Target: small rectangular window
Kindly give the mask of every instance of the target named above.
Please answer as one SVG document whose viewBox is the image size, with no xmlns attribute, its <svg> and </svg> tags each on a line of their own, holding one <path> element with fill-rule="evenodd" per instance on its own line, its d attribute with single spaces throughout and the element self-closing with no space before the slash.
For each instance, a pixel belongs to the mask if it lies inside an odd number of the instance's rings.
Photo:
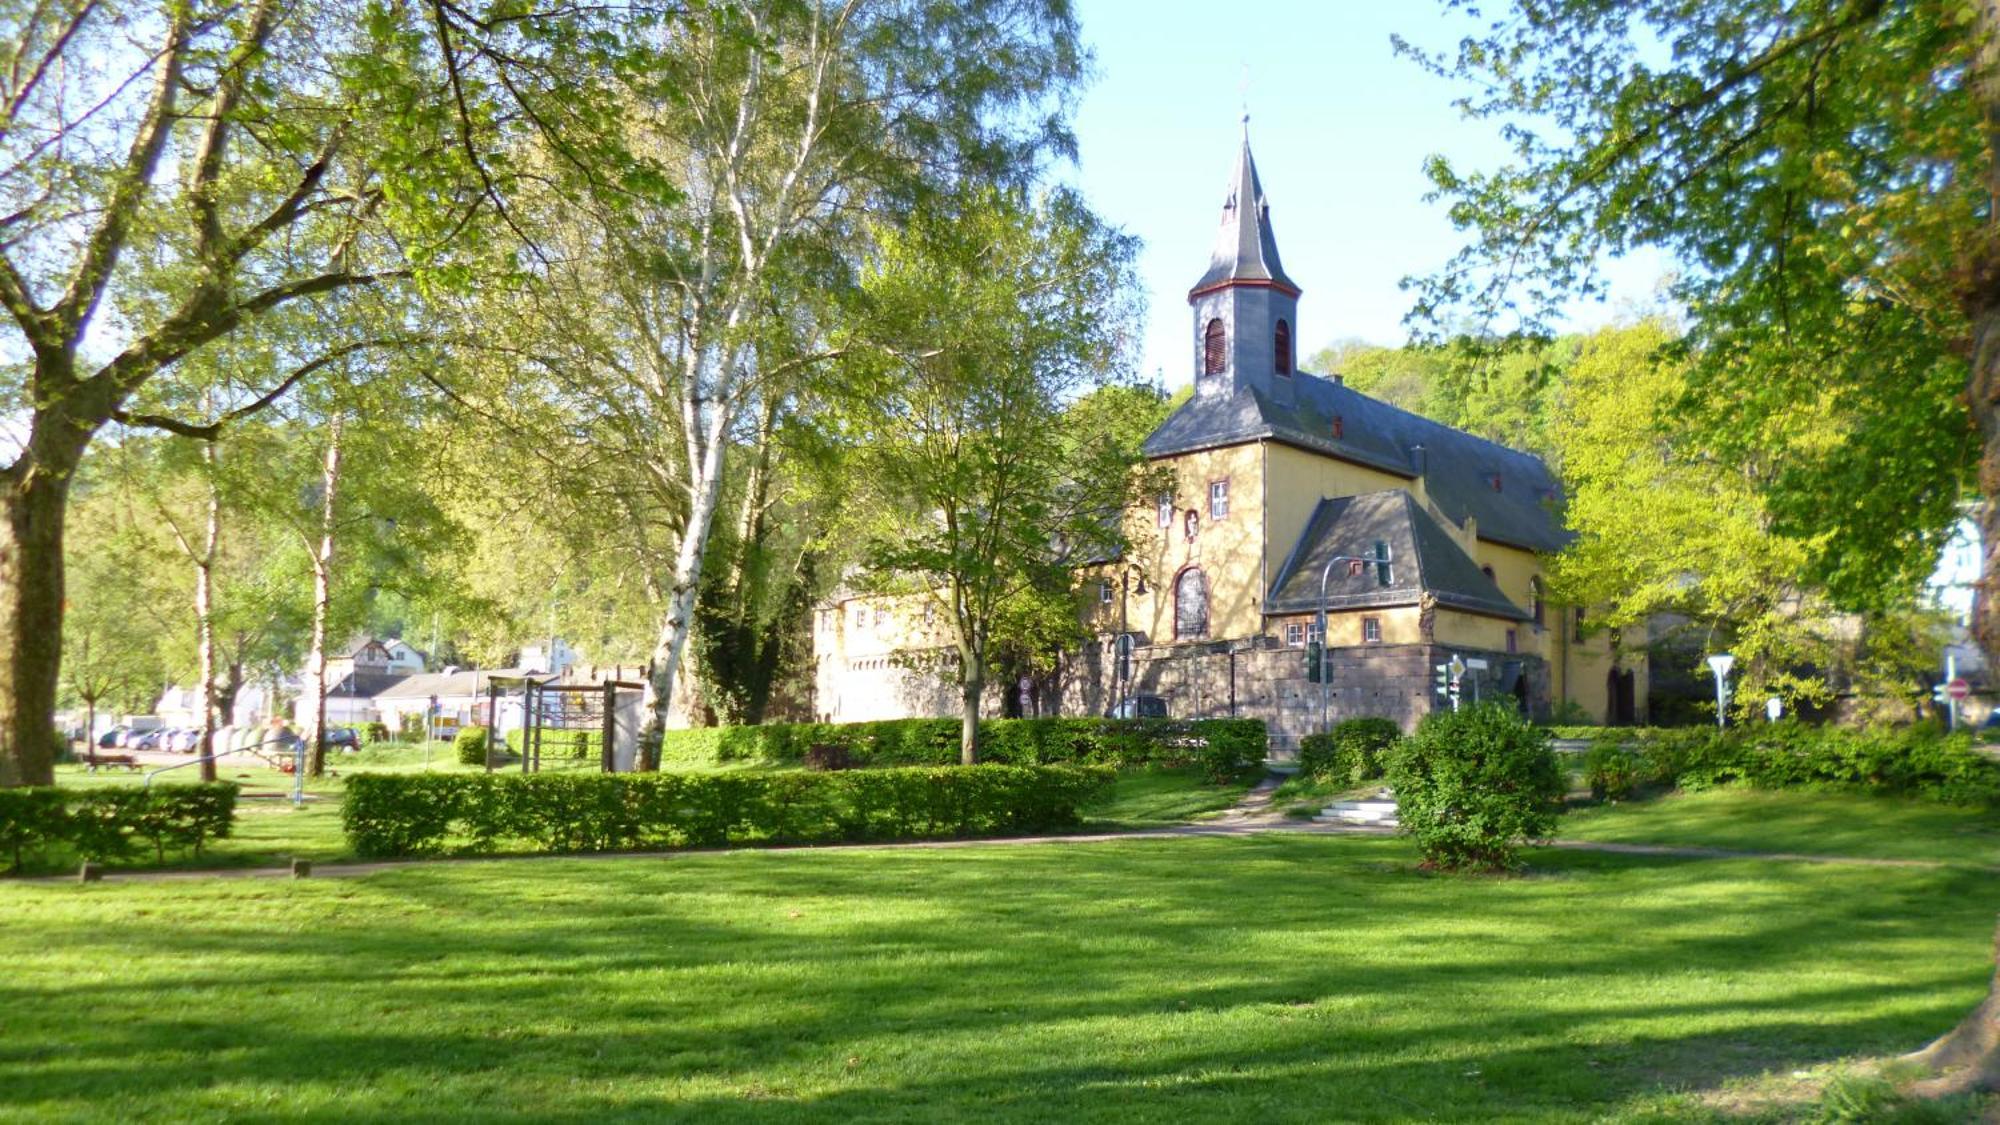
<svg viewBox="0 0 2000 1125">
<path fill-rule="evenodd" d="M 1229 508 L 1229 483 L 1226 479 L 1212 482 L 1209 486 L 1209 507 L 1211 519 L 1221 519 L 1227 516 Z"/>
<path fill-rule="evenodd" d="M 889 611 L 885 608 L 879 608 L 875 611 L 874 622 L 877 628 L 885 627 L 888 624 L 890 616 Z"/>
<path fill-rule="evenodd" d="M 1285 627 L 1285 642 L 1287 646 L 1294 647 L 1301 646 L 1304 642 L 1304 626 L 1299 623 L 1288 623 Z"/>
<path fill-rule="evenodd" d="M 1506 631 L 1505 638 L 1506 652 L 1509 654 L 1516 654 L 1518 650 L 1517 630 L 1511 628 Z"/>
<path fill-rule="evenodd" d="M 1585 638 L 1585 612 L 1583 607 L 1579 606 L 1573 609 L 1573 637 L 1576 642 L 1583 642 Z"/>
<path fill-rule="evenodd" d="M 1305 633 L 1307 643 L 1319 643 L 1322 639 L 1322 631 L 1320 626 L 1317 621 L 1306 624 Z"/>
<path fill-rule="evenodd" d="M 1113 585 L 1107 580 L 1101 580 L 1099 583 L 1099 600 L 1101 604 L 1111 604 L 1113 601 Z"/>
<path fill-rule="evenodd" d="M 862 605 L 857 605 L 854 610 L 854 623 L 856 628 L 864 628 L 868 625 L 869 617 L 868 611 L 866 607 Z"/>
<path fill-rule="evenodd" d="M 1364 617 L 1362 623 L 1362 638 L 1364 643 L 1380 643 L 1382 639 L 1381 622 L 1378 617 Z"/>
<path fill-rule="evenodd" d="M 1174 509 L 1171 495 L 1162 495 L 1157 501 L 1157 523 L 1159 528 L 1166 529 L 1172 526 Z"/>
</svg>

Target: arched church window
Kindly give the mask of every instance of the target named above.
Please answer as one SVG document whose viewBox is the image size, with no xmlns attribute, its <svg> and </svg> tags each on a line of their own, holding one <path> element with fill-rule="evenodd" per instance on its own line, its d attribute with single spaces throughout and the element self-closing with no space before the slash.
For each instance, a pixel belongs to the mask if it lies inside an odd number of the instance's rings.
<svg viewBox="0 0 2000 1125">
<path fill-rule="evenodd" d="M 1200 638 L 1208 632 L 1208 593 L 1204 575 L 1197 567 L 1182 572 L 1175 582 L 1174 631 L 1176 639 Z"/>
<path fill-rule="evenodd" d="M 1274 333 L 1275 361 L 1275 369 L 1278 374 L 1288 375 L 1292 373 L 1291 350 L 1291 335 L 1288 323 L 1281 319 L 1276 324 Z"/>
<path fill-rule="evenodd" d="M 1204 375 L 1214 375 L 1224 373 L 1226 365 L 1225 326 L 1219 317 L 1208 321 L 1204 335 Z"/>
</svg>

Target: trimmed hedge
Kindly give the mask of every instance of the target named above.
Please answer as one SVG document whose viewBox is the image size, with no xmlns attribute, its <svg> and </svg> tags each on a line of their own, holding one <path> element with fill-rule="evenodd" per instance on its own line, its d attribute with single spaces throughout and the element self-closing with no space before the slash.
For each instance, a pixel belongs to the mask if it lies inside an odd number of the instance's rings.
<svg viewBox="0 0 2000 1125">
<path fill-rule="evenodd" d="M 981 722 L 982 763 L 1025 765 L 1084 762 L 1124 765 L 1203 765 L 1212 776 L 1222 780 L 1264 760 L 1268 747 L 1263 721 L 1251 719 L 1172 720 L 1077 718 L 1040 718 Z M 710 765 L 734 760 L 797 765 L 813 747 L 841 747 L 854 765 L 864 767 L 951 765 L 959 761 L 959 719 L 907 719 L 851 724 L 774 724 L 665 731 L 662 765 Z"/>
<path fill-rule="evenodd" d="M 543 759 L 560 759 L 597 760 L 600 756 L 603 737 L 600 730 L 544 729 L 541 733 L 541 752 Z M 505 742 L 508 751 L 518 757 L 526 755 L 525 732 L 518 728 L 507 732 Z"/>
<path fill-rule="evenodd" d="M 151 788 L 113 787 L 91 789 L 41 788 L 0 789 L 0 853 L 11 857 L 12 871 L 20 871 L 29 853 L 51 862 L 60 850 L 86 860 L 125 859 L 143 842 L 151 844 L 157 860 L 163 863 L 167 849 L 187 849 L 198 856 L 204 843 L 230 835 L 238 789 L 231 783 L 160 784 Z"/>
<path fill-rule="evenodd" d="M 968 836 L 1074 826 L 1080 806 L 1109 786 L 1116 774 L 1111 766 L 984 766 L 766 773 L 516 774 L 359 774 L 349 778 L 341 817 L 348 839 L 359 855 L 384 856 L 506 850 L 580 852 L 720 846 L 735 843 L 819 843 Z"/>
<path fill-rule="evenodd" d="M 454 752 L 458 761 L 463 765 L 484 766 L 488 764 L 488 730 L 482 726 L 468 726 L 460 729 L 454 739 Z"/>
<path fill-rule="evenodd" d="M 1602 731 L 1583 760 L 1586 780 L 1600 799 L 1620 800 L 1650 787 L 1697 790 L 1735 783 L 1762 788 L 1821 788 L 1901 795 L 1954 804 L 2000 804 L 2000 764 L 1974 750 L 1970 733 L 1946 734 L 1932 726 L 1863 729 L 1817 726 L 1787 720 L 1776 723 L 1735 726 L 1723 731 L 1707 728 L 1660 729 L 1634 740 L 1624 731 Z"/>
<path fill-rule="evenodd" d="M 1382 776 L 1388 754 L 1402 737 L 1400 725 L 1386 718 L 1364 717 L 1342 721 L 1329 732 L 1304 736 L 1300 744 L 1300 771 L 1319 781 L 1345 784 L 1357 780 L 1369 780 Z"/>
</svg>

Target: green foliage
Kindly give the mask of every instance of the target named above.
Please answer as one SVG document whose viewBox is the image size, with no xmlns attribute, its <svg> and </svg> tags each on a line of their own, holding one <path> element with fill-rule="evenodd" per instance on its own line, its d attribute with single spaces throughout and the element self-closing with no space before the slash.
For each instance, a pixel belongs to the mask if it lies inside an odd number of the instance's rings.
<svg viewBox="0 0 2000 1125">
<path fill-rule="evenodd" d="M 1521 846 L 1549 837 L 1561 812 L 1564 781 L 1546 732 L 1524 722 L 1510 704 L 1488 703 L 1429 714 L 1390 757 L 1389 780 L 1395 791 L 1402 830 L 1413 838 L 1430 866 L 1445 870 L 1495 871 L 1514 867 Z"/>
<path fill-rule="evenodd" d="M 483 766 L 487 764 L 488 752 L 488 729 L 481 726 L 468 726 L 460 729 L 454 739 L 454 751 L 459 762 L 464 765 Z"/>
<path fill-rule="evenodd" d="M 29 853 L 51 860 L 60 852 L 86 859 L 117 859 L 129 855 L 137 842 L 149 843 L 162 863 L 167 849 L 187 850 L 198 856 L 206 841 L 229 837 L 238 791 L 231 783 L 194 783 L 86 789 L 30 788 L 0 789 L 0 849 L 12 857 L 12 869 L 20 871 Z"/>
<path fill-rule="evenodd" d="M 348 839 L 358 854 L 380 856 L 462 851 L 529 850 L 565 852 L 722 846 L 747 842 L 802 843 L 952 837 L 1058 828 L 1077 824 L 1079 807 L 1110 787 L 1116 772 L 1111 766 L 983 766 L 769 773 L 545 774 L 364 774 L 350 778 L 342 816 Z"/>
<path fill-rule="evenodd" d="M 1388 754 L 1402 735 L 1400 727 L 1392 720 L 1374 717 L 1363 717 L 1340 722 L 1330 732 L 1307 735 L 1300 742 L 1300 766 L 1302 772 L 1318 781 L 1342 785 L 1358 780 L 1368 780 L 1382 776 Z"/>
<path fill-rule="evenodd" d="M 1471 173 L 1439 155 L 1427 171 L 1470 245 L 1419 288 L 1418 318 L 1440 324 L 1468 315 L 1497 333 L 1539 333 L 1576 297 L 1601 294 L 1600 262 L 1641 246 L 1659 247 L 1685 264 L 1670 297 L 1686 309 L 1693 376 L 1676 410 L 1707 435 L 1718 465 L 1741 471 L 1772 531 L 1803 552 L 1801 578 L 1845 607 L 1877 609 L 1913 590 L 1931 568 L 1975 467 L 1980 429 L 1968 416 L 1967 358 L 1959 343 L 1987 330 L 1970 318 L 1993 307 L 1984 269 L 1966 265 L 1990 257 L 1989 84 L 1958 78 L 1994 33 L 1984 9 L 1970 4 L 1770 3 L 1760 0 L 1607 5 L 1594 0 L 1553 0 L 1490 13 L 1490 24 L 1441 57 L 1398 46 L 1466 87 L 1462 108 L 1512 138 L 1509 165 Z"/>
<path fill-rule="evenodd" d="M 1264 760 L 1268 738 L 1262 720 L 1125 720 L 1082 717 L 982 721 L 981 728 L 982 758 L 987 761 L 1023 765 L 1069 762 L 1097 762 L 1124 766 L 1201 764 L 1211 777 L 1222 781 Z M 960 722 L 956 719 L 905 719 L 851 724 L 772 724 L 665 731 L 663 764 L 690 766 L 740 761 L 787 765 L 801 763 L 813 747 L 843 747 L 852 763 L 862 767 L 945 765 L 959 761 Z"/>
<path fill-rule="evenodd" d="M 1584 760 L 1586 777 L 1598 797 L 1618 801 L 1649 787 L 1676 787 L 1694 791 L 1733 784 L 1766 789 L 1801 788 L 1851 791 L 1914 797 L 1960 806 L 2000 804 L 2000 764 L 1974 750 L 1972 733 L 1947 734 L 1934 725 L 1857 728 L 1811 725 L 1790 719 L 1777 723 L 1742 724 L 1727 728 L 1605 729 L 1597 734 Z"/>
</svg>

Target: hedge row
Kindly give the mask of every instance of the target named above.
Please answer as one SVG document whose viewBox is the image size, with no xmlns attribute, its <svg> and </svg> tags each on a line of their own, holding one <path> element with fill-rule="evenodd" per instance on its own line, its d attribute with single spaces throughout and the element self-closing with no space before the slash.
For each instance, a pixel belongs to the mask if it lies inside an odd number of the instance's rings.
<svg viewBox="0 0 2000 1125">
<path fill-rule="evenodd" d="M 1171 720 L 1074 718 L 988 720 L 981 724 L 982 762 L 1021 765 L 1090 762 L 1118 765 L 1181 765 L 1201 763 L 1216 777 L 1228 777 L 1264 759 L 1268 743 L 1261 719 Z M 868 767 L 950 765 L 959 761 L 960 721 L 956 719 L 907 719 L 853 724 L 775 724 L 665 731 L 662 765 L 709 765 L 733 760 L 796 765 L 815 747 L 841 747 L 854 764 Z"/>
<path fill-rule="evenodd" d="M 1802 787 L 1855 790 L 1912 796 L 1953 804 L 2000 804 L 2000 764 L 1974 751 L 1970 734 L 1948 735 L 1933 727 L 1855 729 L 1809 725 L 1789 720 L 1777 723 L 1737 726 L 1721 732 L 1710 728 L 1658 729 L 1635 741 L 1626 730 L 1601 731 L 1584 757 L 1585 778 L 1598 798 L 1618 800 L 1645 789 L 1673 787 L 1696 790 L 1735 782 L 1761 788 Z"/>
<path fill-rule="evenodd" d="M 1300 740 L 1300 772 L 1318 781 L 1342 784 L 1382 777 L 1386 768 L 1388 755 L 1402 737 L 1400 725 L 1386 718 L 1364 717 L 1342 721 L 1329 732 L 1307 735 Z"/>
<path fill-rule="evenodd" d="M 347 838 L 359 855 L 381 856 L 502 850 L 576 852 L 716 846 L 745 842 L 812 843 L 951 837 L 1059 828 L 1078 823 L 1080 807 L 1110 784 L 1116 771 L 1108 766 L 986 766 L 770 773 L 530 774 L 359 774 L 348 779 L 342 815 Z"/>
<path fill-rule="evenodd" d="M 231 783 L 182 783 L 143 788 L 112 787 L 92 789 L 40 788 L 0 789 L 0 853 L 11 857 L 12 871 L 20 871 L 28 854 L 53 862 L 59 853 L 83 859 L 110 860 L 129 856 L 141 841 L 152 845 L 156 858 L 163 863 L 167 849 L 188 849 L 198 856 L 205 841 L 229 836 L 238 790 Z"/>
</svg>

